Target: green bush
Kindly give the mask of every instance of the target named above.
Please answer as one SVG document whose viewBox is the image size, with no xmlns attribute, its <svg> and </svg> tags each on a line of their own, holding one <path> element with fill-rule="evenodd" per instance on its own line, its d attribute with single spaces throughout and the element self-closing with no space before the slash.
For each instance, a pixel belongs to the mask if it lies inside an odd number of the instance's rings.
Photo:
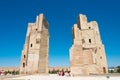
<svg viewBox="0 0 120 80">
<path fill-rule="evenodd" d="M 19 71 L 14 71 L 16 70 L 10 71 L 9 70 L 5 73 L 15 75 L 19 74 Z"/>
<path fill-rule="evenodd" d="M 112 70 L 110 70 L 110 73 L 114 73 L 114 71 Z"/>
<path fill-rule="evenodd" d="M 51 72 L 49 69 L 49 74 L 57 74 L 58 71 L 59 73 L 59 70 L 57 70 L 53 69 Z"/>
<path fill-rule="evenodd" d="M 13 69 L 12 74 L 15 75 L 15 70 L 14 71 Z"/>
<path fill-rule="evenodd" d="M 19 74 L 19 71 L 16 71 L 15 74 Z"/>
<path fill-rule="evenodd" d="M 117 72 L 120 73 L 120 66 L 117 67 Z"/>
</svg>

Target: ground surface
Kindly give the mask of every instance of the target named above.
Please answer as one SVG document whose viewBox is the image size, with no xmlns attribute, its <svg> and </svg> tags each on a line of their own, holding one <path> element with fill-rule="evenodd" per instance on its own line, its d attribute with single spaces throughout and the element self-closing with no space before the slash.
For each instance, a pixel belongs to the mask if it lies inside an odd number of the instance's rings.
<svg viewBox="0 0 120 80">
<path fill-rule="evenodd" d="M 107 76 L 102 76 L 104 75 L 98 76 L 93 75 L 95 76 L 83 76 L 75 77 L 71 76 L 71 77 L 64 76 L 50 75 L 30 75 L 28 76 L 19 76 L 14 78 L 10 78 L 4 79 L 2 80 L 120 80 L 120 75 L 115 76 L 111 76 L 111 74 L 108 79 Z"/>
</svg>

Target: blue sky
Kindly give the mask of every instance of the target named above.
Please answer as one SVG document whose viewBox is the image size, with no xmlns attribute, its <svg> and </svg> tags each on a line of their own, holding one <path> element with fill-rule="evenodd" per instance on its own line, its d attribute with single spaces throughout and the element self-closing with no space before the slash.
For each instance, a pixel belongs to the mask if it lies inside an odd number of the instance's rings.
<svg viewBox="0 0 120 80">
<path fill-rule="evenodd" d="M 116 66 L 120 65 L 119 60 L 120 62 L 120 36 L 119 38 L 120 32 L 120 4 L 119 6 L 120 1 L 118 0 L 68 0 L 0 0 L 0 66 L 19 66 L 20 64 L 21 52 L 23 48 L 23 45 L 25 41 L 26 32 L 27 30 L 27 26 L 28 22 L 35 22 L 36 16 L 40 14 L 40 13 L 44 13 L 45 16 L 50 26 L 49 30 L 50 34 L 50 39 L 49 60 L 49 65 L 52 66 L 69 66 L 69 48 L 71 47 L 72 43 L 72 27 L 74 23 L 77 23 L 78 15 L 81 14 L 79 13 L 84 14 L 88 17 L 88 21 L 92 21 L 94 20 L 98 22 L 99 26 L 99 28 L 103 44 L 105 45 L 106 52 L 108 64 L 110 66 Z"/>
</svg>

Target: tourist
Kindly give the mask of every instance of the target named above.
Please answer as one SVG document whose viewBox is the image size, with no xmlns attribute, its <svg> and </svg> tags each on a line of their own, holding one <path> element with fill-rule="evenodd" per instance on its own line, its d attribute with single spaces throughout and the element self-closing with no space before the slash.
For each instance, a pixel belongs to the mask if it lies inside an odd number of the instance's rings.
<svg viewBox="0 0 120 80">
<path fill-rule="evenodd" d="M 68 70 L 68 75 L 71 76 L 70 70 L 69 72 Z"/>
<path fill-rule="evenodd" d="M 63 70 L 62 72 L 62 76 L 66 75 L 65 74 Z"/>
</svg>

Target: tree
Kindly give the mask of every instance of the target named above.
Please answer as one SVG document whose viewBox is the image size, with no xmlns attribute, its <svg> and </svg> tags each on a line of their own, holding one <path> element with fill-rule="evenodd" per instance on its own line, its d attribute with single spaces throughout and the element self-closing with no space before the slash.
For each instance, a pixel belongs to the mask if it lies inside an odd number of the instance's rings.
<svg viewBox="0 0 120 80">
<path fill-rule="evenodd" d="M 117 67 L 117 72 L 120 73 L 120 66 Z"/>
<path fill-rule="evenodd" d="M 52 71 L 52 74 L 55 74 L 56 72 L 54 68 Z"/>
<path fill-rule="evenodd" d="M 8 70 L 7 73 L 7 74 L 11 74 L 12 72 Z"/>
<path fill-rule="evenodd" d="M 53 69 L 51 72 L 51 74 L 57 74 L 57 70 Z"/>
<path fill-rule="evenodd" d="M 51 74 L 51 71 L 49 69 L 49 74 Z"/>
<path fill-rule="evenodd" d="M 16 71 L 15 74 L 19 74 L 19 71 Z"/>
<path fill-rule="evenodd" d="M 15 75 L 15 70 L 14 71 L 13 69 L 12 74 Z"/>
<path fill-rule="evenodd" d="M 112 70 L 110 70 L 110 73 L 114 73 L 114 71 Z"/>
</svg>

